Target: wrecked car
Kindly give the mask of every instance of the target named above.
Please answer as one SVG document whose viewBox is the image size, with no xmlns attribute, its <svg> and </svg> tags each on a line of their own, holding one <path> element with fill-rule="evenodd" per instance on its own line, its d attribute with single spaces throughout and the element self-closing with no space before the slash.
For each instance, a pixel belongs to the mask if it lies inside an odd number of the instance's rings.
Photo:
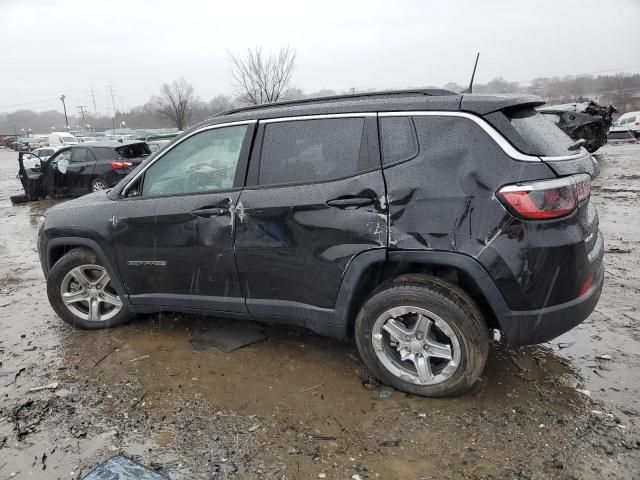
<svg viewBox="0 0 640 480">
<path fill-rule="evenodd" d="M 11 196 L 11 202 L 18 203 L 43 199 L 49 197 L 78 196 L 112 187 L 137 166 L 151 153 L 146 143 L 141 141 L 119 143 L 115 142 L 97 142 L 60 148 L 48 157 L 42 158 L 32 153 L 20 152 L 18 157 L 19 175 L 25 194 Z"/>
<path fill-rule="evenodd" d="M 605 107 L 600 105 L 592 101 L 588 101 L 541 107 L 537 109 L 540 113 L 544 115 L 572 138 L 577 141 L 583 140 L 585 149 L 591 154 L 607 143 L 607 134 L 613 122 L 613 114 L 618 110 L 612 105 Z"/>
<path fill-rule="evenodd" d="M 537 96 L 463 95 L 437 89 L 358 94 L 247 107 L 221 114 L 191 128 L 154 155 L 109 191 L 100 191 L 50 208 L 39 231 L 38 248 L 50 303 L 60 319 L 77 328 L 100 329 L 125 324 L 137 313 L 173 311 L 296 324 L 336 338 L 354 337 L 363 361 L 379 380 L 400 390 L 423 396 L 449 396 L 464 393 L 480 378 L 487 359 L 492 331 L 497 328 L 511 345 L 545 343 L 581 323 L 595 309 L 603 284 L 603 239 L 590 193 L 591 180 L 597 172 L 593 157 L 533 108 L 544 104 Z"/>
</svg>

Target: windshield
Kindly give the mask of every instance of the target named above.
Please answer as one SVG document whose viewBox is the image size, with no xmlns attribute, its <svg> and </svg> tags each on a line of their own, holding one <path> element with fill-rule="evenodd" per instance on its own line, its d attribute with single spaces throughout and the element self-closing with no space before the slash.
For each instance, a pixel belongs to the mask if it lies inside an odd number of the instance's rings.
<svg viewBox="0 0 640 480">
<path fill-rule="evenodd" d="M 536 155 L 549 156 L 562 156 L 581 153 L 579 149 L 568 150 L 575 142 L 557 126 L 553 122 L 547 115 L 543 115 L 537 112 L 532 108 L 521 108 L 505 112 L 515 130 L 531 148 Z"/>
<path fill-rule="evenodd" d="M 63 143 L 73 143 L 77 142 L 77 139 L 75 137 L 69 136 L 61 136 L 61 139 Z"/>
</svg>

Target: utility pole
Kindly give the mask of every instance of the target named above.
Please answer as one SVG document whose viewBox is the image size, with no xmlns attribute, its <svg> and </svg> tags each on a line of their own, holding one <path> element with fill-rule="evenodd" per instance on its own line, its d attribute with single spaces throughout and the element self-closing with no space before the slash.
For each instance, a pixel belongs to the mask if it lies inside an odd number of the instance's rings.
<svg viewBox="0 0 640 480">
<path fill-rule="evenodd" d="M 86 129 L 86 124 L 87 126 L 85 115 L 85 109 L 88 107 L 84 106 L 78 106 L 77 109 L 79 109 L 81 113 L 83 120 L 83 130 Z"/>
<path fill-rule="evenodd" d="M 115 97 L 115 93 L 113 87 L 111 83 L 106 87 L 109 88 L 110 94 L 112 101 L 113 110 L 112 125 L 112 129 L 115 130 L 115 122 L 116 112 Z"/>
<path fill-rule="evenodd" d="M 69 131 L 69 127 L 67 114 L 65 100 L 65 94 L 61 95 L 60 99 L 63 105 L 64 112 L 65 118 L 65 124 L 67 131 Z"/>
<path fill-rule="evenodd" d="M 96 104 L 95 95 L 93 87 L 92 86 L 90 90 L 93 103 L 94 110 L 94 114 L 97 119 L 97 109 Z"/>
</svg>

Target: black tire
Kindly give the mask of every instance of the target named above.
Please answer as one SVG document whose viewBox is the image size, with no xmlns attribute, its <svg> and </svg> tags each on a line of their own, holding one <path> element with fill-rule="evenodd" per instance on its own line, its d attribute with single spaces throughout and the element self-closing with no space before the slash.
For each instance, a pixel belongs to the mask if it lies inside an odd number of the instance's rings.
<svg viewBox="0 0 640 480">
<path fill-rule="evenodd" d="M 129 322 L 135 315 L 128 311 L 125 303 L 120 311 L 113 317 L 103 321 L 92 321 L 78 317 L 66 306 L 62 299 L 61 289 L 63 280 L 72 269 L 85 265 L 100 265 L 104 267 L 98 259 L 94 252 L 85 248 L 77 248 L 68 252 L 54 264 L 49 273 L 47 281 L 47 292 L 49 301 L 52 307 L 59 317 L 68 324 L 74 327 L 84 329 L 101 329 L 114 327 Z M 122 296 L 121 292 L 116 293 L 122 302 Z"/>
<path fill-rule="evenodd" d="M 99 177 L 97 177 L 92 180 L 90 188 L 90 193 L 107 189 L 109 187 L 108 186 L 107 182 L 103 179 Z M 97 188 L 99 186 L 102 188 Z"/>
<path fill-rule="evenodd" d="M 10 201 L 11 199 L 12 204 L 17 204 L 26 203 L 30 201 L 28 195 L 24 194 L 20 194 L 16 195 L 10 196 Z"/>
<path fill-rule="evenodd" d="M 355 338 L 361 356 L 364 362 L 378 380 L 399 390 L 416 395 L 431 397 L 455 396 L 463 393 L 472 387 L 479 378 L 486 363 L 490 341 L 489 331 L 481 313 L 474 301 L 461 289 L 455 285 L 435 277 L 424 275 L 403 275 L 381 286 L 371 294 L 358 314 L 355 325 Z M 457 368 L 451 376 L 443 382 L 430 385 L 421 385 L 404 380 L 389 370 L 379 359 L 374 349 L 372 334 L 376 320 L 389 309 L 404 306 L 417 307 L 434 313 L 447 323 L 456 335 L 460 345 L 460 360 Z"/>
</svg>

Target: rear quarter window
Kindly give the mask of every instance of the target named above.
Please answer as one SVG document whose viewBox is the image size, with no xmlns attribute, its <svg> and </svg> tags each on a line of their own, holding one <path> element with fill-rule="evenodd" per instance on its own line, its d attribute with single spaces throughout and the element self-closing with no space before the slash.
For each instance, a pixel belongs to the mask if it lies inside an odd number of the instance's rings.
<svg viewBox="0 0 640 480">
<path fill-rule="evenodd" d="M 415 133 L 415 129 L 411 117 L 381 117 L 379 122 L 383 165 L 390 165 L 411 159 L 418 154 L 418 145 Z"/>
<path fill-rule="evenodd" d="M 564 156 L 574 154 L 578 154 L 581 150 L 569 150 L 569 147 L 575 143 L 572 139 L 557 126 L 546 116 L 539 113 L 533 108 L 523 108 L 507 111 L 505 113 L 511 124 L 519 135 L 530 146 L 530 151 L 537 155 L 546 156 Z"/>
</svg>

